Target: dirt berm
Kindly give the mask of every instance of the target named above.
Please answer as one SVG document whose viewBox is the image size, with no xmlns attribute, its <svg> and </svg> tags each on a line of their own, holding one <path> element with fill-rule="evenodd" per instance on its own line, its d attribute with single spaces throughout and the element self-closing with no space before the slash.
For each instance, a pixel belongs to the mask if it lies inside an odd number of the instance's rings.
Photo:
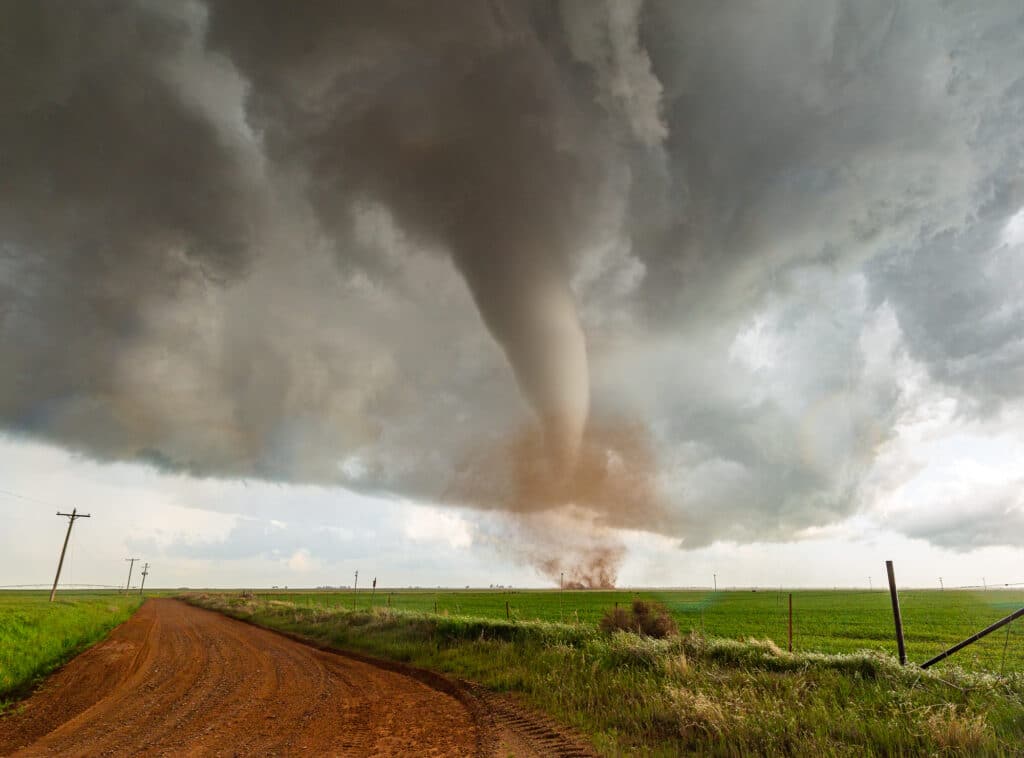
<svg viewBox="0 0 1024 758">
<path fill-rule="evenodd" d="M 86 651 L 49 678 L 33 695 L 0 720 L 0 755 L 33 756 L 161 755 L 450 756 L 591 756 L 586 743 L 509 699 L 428 672 L 316 648 L 279 634 L 174 600 L 152 599 L 101 643 Z"/>
</svg>

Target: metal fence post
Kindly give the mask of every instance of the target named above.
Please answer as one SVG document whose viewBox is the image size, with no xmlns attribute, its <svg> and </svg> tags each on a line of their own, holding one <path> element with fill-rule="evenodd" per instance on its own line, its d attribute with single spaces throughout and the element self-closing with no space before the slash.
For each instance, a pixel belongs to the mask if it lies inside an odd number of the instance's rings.
<svg viewBox="0 0 1024 758">
<path fill-rule="evenodd" d="M 906 665 L 907 660 L 901 615 L 894 573 L 893 561 L 887 560 L 885 563 L 887 573 L 894 619 L 898 648 L 899 659 L 901 665 Z"/>
<path fill-rule="evenodd" d="M 793 652 L 793 598 L 792 593 L 789 593 L 788 598 L 788 651 Z"/>
</svg>

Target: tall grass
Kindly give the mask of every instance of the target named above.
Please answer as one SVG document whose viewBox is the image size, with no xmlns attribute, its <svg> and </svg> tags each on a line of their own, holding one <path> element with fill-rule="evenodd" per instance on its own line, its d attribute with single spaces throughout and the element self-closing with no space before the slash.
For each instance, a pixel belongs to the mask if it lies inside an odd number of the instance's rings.
<svg viewBox="0 0 1024 758">
<path fill-rule="evenodd" d="M 0 592 L 0 712 L 7 708 L 15 698 L 27 693 L 36 682 L 72 657 L 104 637 L 111 629 L 126 620 L 140 605 L 140 597 L 103 593 L 62 593 L 53 604 L 48 601 L 48 593 L 36 592 Z"/>
<path fill-rule="evenodd" d="M 620 632 L 605 634 L 592 624 L 494 620 L 391 609 L 353 610 L 224 595 L 202 595 L 189 600 L 272 628 L 300 634 L 325 644 L 406 662 L 475 681 L 493 690 L 520 693 L 528 702 L 589 735 L 600 752 L 609 755 L 886 755 L 1017 754 L 1024 741 L 1024 675 L 993 676 L 951 668 L 939 674 L 899 666 L 893 657 L 873 650 L 848 654 L 786 653 L 770 641 L 713 639 L 696 633 L 660 640 Z"/>
<path fill-rule="evenodd" d="M 759 591 L 641 590 L 580 591 L 536 590 L 379 590 L 374 594 L 362 591 L 259 591 L 258 597 L 318 606 L 365 609 L 390 605 L 397 609 L 439 612 L 496 619 L 531 619 L 595 625 L 617 603 L 624 612 L 637 599 L 665 606 L 681 632 L 698 631 L 712 637 L 770 639 L 780 646 L 787 646 L 788 614 L 787 592 L 763 588 Z M 795 650 L 840 653 L 869 649 L 896 653 L 890 598 L 887 590 L 793 590 Z M 900 596 L 909 660 L 921 663 L 1024 605 L 1024 590 L 935 590 L 902 590 Z M 938 664 L 980 670 L 1024 671 L 1024 619 Z"/>
</svg>

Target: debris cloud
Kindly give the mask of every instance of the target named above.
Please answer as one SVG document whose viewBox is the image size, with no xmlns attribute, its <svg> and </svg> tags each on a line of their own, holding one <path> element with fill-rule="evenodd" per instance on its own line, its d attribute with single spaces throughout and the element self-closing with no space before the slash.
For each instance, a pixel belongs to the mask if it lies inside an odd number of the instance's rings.
<svg viewBox="0 0 1024 758">
<path fill-rule="evenodd" d="M 552 465 L 541 432 L 536 426 L 525 428 L 511 440 L 501 442 L 466 461 L 446 495 L 448 500 L 496 510 L 507 515 L 500 522 L 509 534 L 497 544 L 507 544 L 512 555 L 557 583 L 562 573 L 569 582 L 587 587 L 614 586 L 625 551 L 616 529 L 667 530 L 670 516 L 659 488 L 656 456 L 648 433 L 643 426 L 616 420 L 592 421 L 585 431 L 575 467 L 568 472 Z"/>
</svg>

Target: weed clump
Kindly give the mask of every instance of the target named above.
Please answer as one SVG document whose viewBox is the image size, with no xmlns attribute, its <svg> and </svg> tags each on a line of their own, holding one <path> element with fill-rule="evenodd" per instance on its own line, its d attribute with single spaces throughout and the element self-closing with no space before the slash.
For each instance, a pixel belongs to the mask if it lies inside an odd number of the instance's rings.
<svg viewBox="0 0 1024 758">
<path fill-rule="evenodd" d="M 666 608 L 660 604 L 637 599 L 632 602 L 631 610 L 616 608 L 606 612 L 599 622 L 600 629 L 607 633 L 619 631 L 630 632 L 658 639 L 664 639 L 678 635 L 678 627 Z"/>
<path fill-rule="evenodd" d="M 986 743 L 989 731 L 984 714 L 968 715 L 958 711 L 956 704 L 948 703 L 934 709 L 925 720 L 928 733 L 943 750 L 952 753 L 979 754 Z"/>
</svg>

